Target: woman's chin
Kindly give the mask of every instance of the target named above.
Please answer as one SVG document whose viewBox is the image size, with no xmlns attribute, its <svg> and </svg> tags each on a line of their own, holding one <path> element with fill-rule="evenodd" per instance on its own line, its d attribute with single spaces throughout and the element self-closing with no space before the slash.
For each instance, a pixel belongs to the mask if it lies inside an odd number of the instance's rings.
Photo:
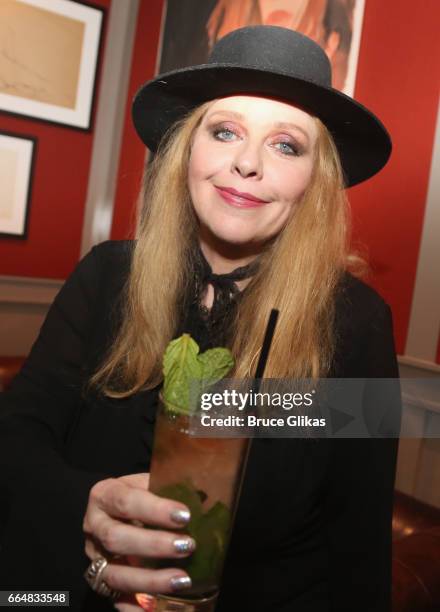
<svg viewBox="0 0 440 612">
<path fill-rule="evenodd" d="M 221 222 L 219 223 L 210 223 L 208 227 L 211 234 L 214 237 L 219 241 L 231 244 L 244 246 L 255 241 L 255 231 L 247 225 L 234 223 L 230 224 Z"/>
</svg>

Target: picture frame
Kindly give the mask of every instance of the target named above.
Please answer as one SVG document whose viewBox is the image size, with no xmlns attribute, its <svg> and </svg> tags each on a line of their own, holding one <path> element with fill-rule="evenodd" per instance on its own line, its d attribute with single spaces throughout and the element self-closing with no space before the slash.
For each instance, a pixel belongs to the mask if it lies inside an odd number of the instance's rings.
<svg viewBox="0 0 440 612">
<path fill-rule="evenodd" d="M 0 238 L 14 238 L 23 239 L 27 238 L 30 203 L 36 155 L 37 141 L 36 137 L 0 131 Z"/>
<path fill-rule="evenodd" d="M 323 48 L 329 59 L 332 69 L 332 86 L 351 97 L 354 95 L 358 60 L 365 4 L 365 0 L 328 0 L 324 3 L 317 3 L 312 0 L 204 0 L 203 4 L 195 0 L 166 0 L 162 30 L 160 51 L 155 73 L 162 73 L 187 66 L 206 62 L 213 45 L 232 30 L 249 25 L 278 25 L 298 31 L 309 36 Z"/>
<path fill-rule="evenodd" d="M 0 37 L 3 49 L 0 55 L 0 111 L 84 130 L 90 130 L 95 91 L 96 75 L 101 49 L 104 9 L 81 1 L 63 0 L 1 0 L 0 5 Z"/>
</svg>

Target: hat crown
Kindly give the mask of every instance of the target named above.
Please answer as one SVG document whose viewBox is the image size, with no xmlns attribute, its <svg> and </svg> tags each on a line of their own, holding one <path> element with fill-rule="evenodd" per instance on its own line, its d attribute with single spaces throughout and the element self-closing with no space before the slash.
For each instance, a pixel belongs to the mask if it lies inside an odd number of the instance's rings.
<svg viewBox="0 0 440 612">
<path fill-rule="evenodd" d="M 321 47 L 309 38 L 296 31 L 276 26 L 248 26 L 231 32 L 219 40 L 214 47 L 208 61 L 209 64 L 227 64 L 242 67 L 286 74 L 292 77 L 302 79 L 326 87 L 331 87 L 331 67 L 328 57 Z"/>
</svg>

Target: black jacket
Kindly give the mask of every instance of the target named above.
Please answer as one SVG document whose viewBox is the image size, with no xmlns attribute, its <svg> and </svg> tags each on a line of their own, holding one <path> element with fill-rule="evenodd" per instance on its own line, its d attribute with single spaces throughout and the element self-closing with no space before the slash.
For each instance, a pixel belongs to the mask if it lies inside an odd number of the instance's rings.
<svg viewBox="0 0 440 612">
<path fill-rule="evenodd" d="M 82 577 L 89 562 L 84 553 L 83 518 L 91 485 L 99 480 L 149 470 L 158 389 L 123 400 L 114 400 L 83 394 L 82 386 L 109 344 L 118 321 L 118 299 L 129 268 L 131 243 L 110 241 L 95 247 L 79 264 L 54 301 L 30 355 L 9 393 L 2 394 L 0 417 L 0 482 L 2 525 L 0 557 L 0 589 L 69 589 L 72 610 L 111 610 L 111 604 L 93 594 Z M 398 439 L 323 439 L 316 441 L 293 439 L 257 439 L 253 444 L 226 565 L 218 612 L 241 610 L 291 612 L 382 612 L 390 610 L 392 500 L 398 444 Z M 339 377 L 398 377 L 390 308 L 374 290 L 347 274 L 337 302 L 337 334 L 339 339 L 332 374 Z"/>
</svg>

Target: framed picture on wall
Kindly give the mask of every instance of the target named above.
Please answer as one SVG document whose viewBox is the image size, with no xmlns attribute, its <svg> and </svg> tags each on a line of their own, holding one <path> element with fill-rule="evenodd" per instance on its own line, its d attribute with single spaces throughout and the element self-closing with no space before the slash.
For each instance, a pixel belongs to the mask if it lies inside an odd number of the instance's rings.
<svg viewBox="0 0 440 612">
<path fill-rule="evenodd" d="M 102 9 L 69 0 L 0 0 L 0 37 L 2 49 L 0 56 L 0 110 L 82 129 L 89 129 L 94 96 L 96 72 L 101 41 L 102 24 L 104 13 Z"/>
<path fill-rule="evenodd" d="M 27 238 L 27 228 L 36 146 L 36 138 L 9 133 L 0 131 L 0 237 Z"/>
<path fill-rule="evenodd" d="M 160 58 L 157 72 L 165 72 L 190 65 L 205 62 L 214 44 L 221 38 L 233 30 L 249 25 L 272 25 L 285 27 L 301 32 L 316 41 L 325 51 L 332 66 L 332 86 L 351 96 L 354 92 L 365 0 L 203 0 L 167 0 Z"/>
</svg>

